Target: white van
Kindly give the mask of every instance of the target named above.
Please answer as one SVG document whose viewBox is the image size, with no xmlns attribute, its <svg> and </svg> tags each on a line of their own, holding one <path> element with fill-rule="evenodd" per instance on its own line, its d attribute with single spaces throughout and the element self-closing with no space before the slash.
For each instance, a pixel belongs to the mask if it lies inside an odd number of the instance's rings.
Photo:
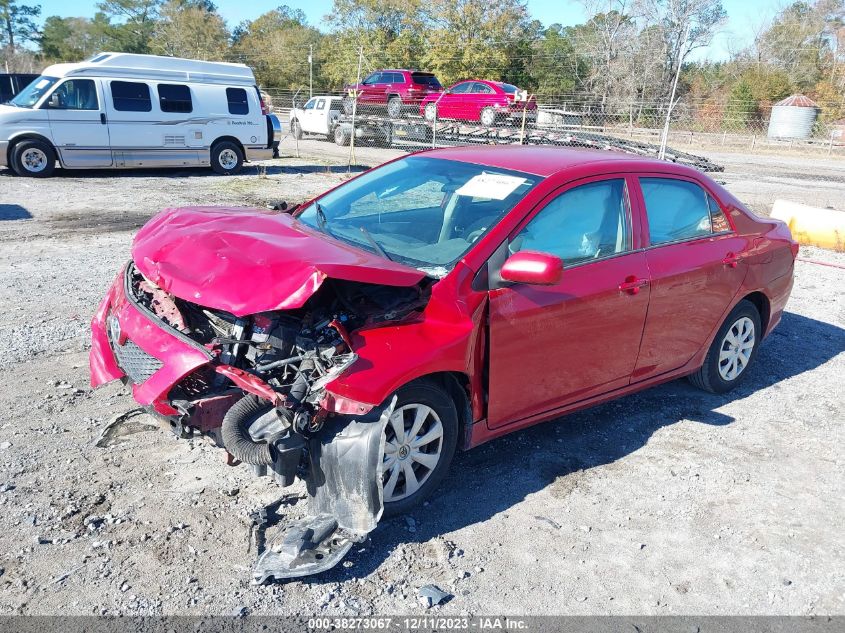
<svg viewBox="0 0 845 633">
<path fill-rule="evenodd" d="M 53 65 L 9 102 L 0 106 L 0 166 L 9 166 L 20 176 L 47 177 L 54 171 L 56 159 L 66 169 L 209 166 L 218 173 L 231 174 L 239 171 L 244 161 L 268 159 L 276 155 L 282 129 L 278 118 L 266 111 L 251 69 L 244 65 L 121 53 L 101 53 L 82 63 Z"/>
</svg>

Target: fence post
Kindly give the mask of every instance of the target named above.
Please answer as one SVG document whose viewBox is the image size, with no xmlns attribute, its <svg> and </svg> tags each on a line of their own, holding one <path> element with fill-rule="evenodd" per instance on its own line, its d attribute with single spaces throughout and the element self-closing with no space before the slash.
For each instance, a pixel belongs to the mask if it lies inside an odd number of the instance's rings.
<svg viewBox="0 0 845 633">
<path fill-rule="evenodd" d="M 359 91 L 356 88 L 353 95 L 353 105 L 351 129 L 350 142 L 349 167 L 351 172 L 351 167 L 355 161 L 355 154 L 354 150 L 355 146 L 356 128 L 357 100 Z M 359 47 L 359 55 L 357 73 L 356 86 L 361 84 L 361 70 L 363 55 L 363 47 Z"/>
</svg>

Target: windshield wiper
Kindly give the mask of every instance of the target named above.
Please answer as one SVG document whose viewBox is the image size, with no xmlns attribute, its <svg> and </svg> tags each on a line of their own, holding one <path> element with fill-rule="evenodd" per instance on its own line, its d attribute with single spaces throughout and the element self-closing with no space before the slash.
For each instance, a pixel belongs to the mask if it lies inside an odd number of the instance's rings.
<svg viewBox="0 0 845 633">
<path fill-rule="evenodd" d="M 374 248 L 377 252 L 381 256 L 390 261 L 394 261 L 393 260 L 379 243 L 364 226 L 360 226 L 359 228 L 362 233 Z"/>
<path fill-rule="evenodd" d="M 326 233 L 329 233 L 328 228 L 328 223 L 327 218 L 323 209 L 319 202 L 314 202 L 315 207 L 316 215 L 320 230 Z"/>
</svg>

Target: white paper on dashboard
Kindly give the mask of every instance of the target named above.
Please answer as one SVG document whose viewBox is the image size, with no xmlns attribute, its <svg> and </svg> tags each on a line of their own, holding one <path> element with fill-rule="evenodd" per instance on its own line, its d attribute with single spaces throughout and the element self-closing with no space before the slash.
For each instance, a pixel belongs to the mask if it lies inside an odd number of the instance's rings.
<svg viewBox="0 0 845 633">
<path fill-rule="evenodd" d="M 526 182 L 524 178 L 500 174 L 483 173 L 473 177 L 462 186 L 456 190 L 456 194 L 465 196 L 485 198 L 499 200 L 503 200 L 522 184 Z"/>
</svg>

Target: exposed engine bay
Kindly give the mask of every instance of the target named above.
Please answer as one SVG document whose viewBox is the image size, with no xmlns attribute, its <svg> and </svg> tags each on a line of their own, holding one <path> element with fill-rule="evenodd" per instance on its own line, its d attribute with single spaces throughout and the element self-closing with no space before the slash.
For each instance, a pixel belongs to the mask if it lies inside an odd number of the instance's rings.
<svg viewBox="0 0 845 633">
<path fill-rule="evenodd" d="M 384 445 L 383 431 L 393 409 L 393 402 L 358 416 L 334 414 L 322 406 L 326 385 L 357 361 L 350 333 L 359 329 L 413 318 L 427 304 L 429 283 L 399 287 L 329 279 L 299 308 L 239 317 L 178 298 L 146 279 L 131 262 L 126 271 L 126 298 L 182 340 L 206 351 L 211 361 L 188 375 L 170 389 L 167 402 L 178 414 L 165 417 L 179 438 L 204 434 L 229 453 L 229 464 L 247 464 L 257 476 L 270 476 L 281 486 L 290 486 L 298 476 L 306 482 L 310 500 L 309 516 L 290 528 L 261 557 L 253 576 L 256 582 L 316 573 L 337 564 L 350 548 L 374 528 L 382 513 L 381 468 Z M 122 359 L 110 333 L 110 340 L 119 364 Z M 131 372 L 121 365 L 131 381 Z"/>
</svg>

